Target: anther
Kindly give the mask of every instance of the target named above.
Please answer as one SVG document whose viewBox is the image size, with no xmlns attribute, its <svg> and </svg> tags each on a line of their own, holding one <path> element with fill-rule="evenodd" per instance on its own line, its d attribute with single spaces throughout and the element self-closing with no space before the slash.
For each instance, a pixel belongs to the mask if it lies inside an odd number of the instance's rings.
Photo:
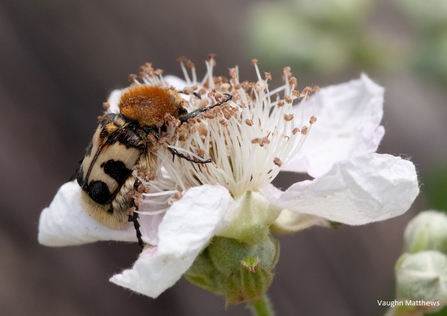
<svg viewBox="0 0 447 316">
<path fill-rule="evenodd" d="M 301 134 L 303 135 L 307 135 L 308 131 L 308 127 L 307 126 L 303 126 L 301 130 Z"/>
<path fill-rule="evenodd" d="M 273 161 L 276 166 L 280 167 L 282 166 L 282 162 L 280 158 L 276 157 L 275 157 Z"/>
<path fill-rule="evenodd" d="M 284 114 L 284 120 L 286 121 L 290 121 L 294 119 L 294 114 L 292 113 L 290 114 Z"/>
</svg>

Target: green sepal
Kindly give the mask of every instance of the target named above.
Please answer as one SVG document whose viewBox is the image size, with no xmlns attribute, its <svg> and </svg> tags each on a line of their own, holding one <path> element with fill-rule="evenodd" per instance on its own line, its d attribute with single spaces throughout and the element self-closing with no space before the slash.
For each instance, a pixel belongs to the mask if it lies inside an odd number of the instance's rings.
<svg viewBox="0 0 447 316">
<path fill-rule="evenodd" d="M 185 278 L 194 284 L 214 293 L 225 295 L 228 304 L 238 304 L 244 302 L 249 302 L 259 299 L 264 296 L 273 279 L 273 270 L 278 262 L 279 254 L 279 242 L 270 235 L 259 243 L 254 245 L 250 245 L 231 238 L 219 237 L 214 237 L 212 241 L 204 251 L 198 256 L 193 264 L 185 274 Z"/>
<path fill-rule="evenodd" d="M 223 274 L 216 270 L 212 260 L 211 260 L 208 249 L 207 247 L 195 260 L 193 264 L 184 275 L 187 280 L 193 284 L 203 288 L 214 293 L 218 294 L 222 294 L 222 284 L 225 280 L 225 276 Z"/>
<path fill-rule="evenodd" d="M 263 297 L 271 284 L 273 279 L 273 273 L 262 268 L 258 261 L 255 261 L 259 263 L 250 269 L 241 262 L 238 270 L 228 276 L 225 283 L 225 295 L 227 303 L 232 304 L 237 304 L 255 301 Z"/>
<path fill-rule="evenodd" d="M 267 270 L 271 270 L 275 267 L 279 257 L 279 242 L 269 235 L 269 236 L 259 243 L 254 245 L 250 245 L 231 238 L 217 237 L 214 238 L 212 243 L 208 248 L 211 260 L 212 260 L 216 269 L 227 275 L 238 270 L 242 261 L 248 258 L 258 258 L 262 267 Z"/>
</svg>

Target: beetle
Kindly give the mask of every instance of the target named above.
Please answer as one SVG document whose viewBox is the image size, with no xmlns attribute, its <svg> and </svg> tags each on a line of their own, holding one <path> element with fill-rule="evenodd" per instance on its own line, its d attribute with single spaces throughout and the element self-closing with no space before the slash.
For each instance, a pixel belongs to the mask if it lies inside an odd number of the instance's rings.
<svg viewBox="0 0 447 316">
<path fill-rule="evenodd" d="M 169 115 L 178 119 L 182 123 L 206 111 L 231 100 L 231 94 L 223 94 L 227 97 L 212 105 L 188 113 L 183 105 L 187 102 L 182 99 L 177 91 L 159 86 L 144 84 L 137 84 L 129 87 L 122 95 L 119 102 L 119 113 L 107 113 L 101 119 L 76 175 L 76 179 L 82 190 L 82 201 L 85 209 L 92 218 L 109 227 L 118 229 L 122 228 L 129 222 L 133 222 L 139 244 L 142 249 L 144 245 L 139 228 L 138 214 L 133 211 L 136 207 L 134 200 L 135 193 L 139 190 L 141 183 L 138 179 L 134 170 L 137 165 L 140 170 L 155 172 L 159 167 L 157 158 L 153 151 L 160 137 L 159 134 L 165 126 L 165 117 Z M 173 148 L 167 147 L 173 155 L 197 163 L 207 163 L 212 160 L 199 160 L 183 155 Z"/>
</svg>

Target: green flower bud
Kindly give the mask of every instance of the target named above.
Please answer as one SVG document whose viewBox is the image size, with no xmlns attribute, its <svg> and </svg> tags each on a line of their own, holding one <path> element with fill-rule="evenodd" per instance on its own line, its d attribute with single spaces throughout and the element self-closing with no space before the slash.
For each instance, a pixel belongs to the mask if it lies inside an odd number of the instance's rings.
<svg viewBox="0 0 447 316">
<path fill-rule="evenodd" d="M 269 228 L 270 226 L 280 214 L 280 210 L 272 207 L 269 201 L 265 196 L 258 192 L 248 191 L 236 199 L 236 204 L 233 210 L 234 217 L 229 220 L 231 221 L 219 235 L 224 237 L 233 238 L 249 244 L 256 244 L 264 240 L 269 233 Z"/>
<path fill-rule="evenodd" d="M 215 237 L 210 244 L 196 259 L 194 263 L 184 275 L 190 282 L 214 293 L 221 294 L 226 297 L 227 303 L 234 304 L 253 301 L 263 297 L 271 283 L 273 278 L 273 270 L 278 260 L 279 254 L 279 243 L 273 237 L 269 236 L 258 244 L 250 245 L 231 238 L 219 237 Z"/>
<path fill-rule="evenodd" d="M 425 211 L 418 215 L 409 222 L 405 230 L 404 237 L 404 251 L 413 253 L 425 250 L 436 250 L 441 252 L 447 254 L 447 217 L 444 213 L 433 211 Z"/>
<path fill-rule="evenodd" d="M 399 299 L 418 301 L 440 301 L 440 307 L 435 302 L 434 306 L 420 306 L 425 311 L 434 311 L 442 308 L 447 301 L 447 256 L 437 251 L 424 251 L 414 254 L 403 254 L 398 260 L 395 267 L 397 295 Z"/>
</svg>

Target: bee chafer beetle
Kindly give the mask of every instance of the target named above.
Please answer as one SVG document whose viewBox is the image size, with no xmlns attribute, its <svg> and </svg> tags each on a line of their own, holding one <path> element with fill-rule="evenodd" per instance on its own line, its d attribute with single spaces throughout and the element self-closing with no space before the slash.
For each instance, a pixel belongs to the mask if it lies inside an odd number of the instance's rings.
<svg viewBox="0 0 447 316">
<path fill-rule="evenodd" d="M 136 175 L 135 166 L 150 173 L 156 171 L 159 167 L 156 155 L 153 152 L 160 134 L 164 128 L 166 115 L 179 119 L 181 123 L 207 110 L 220 105 L 230 100 L 232 95 L 226 94 L 226 99 L 213 105 L 199 109 L 189 113 L 184 106 L 187 101 L 181 98 L 178 92 L 174 90 L 158 86 L 142 84 L 137 84 L 129 87 L 122 95 L 119 102 L 119 113 L 106 113 L 101 119 L 76 175 L 77 181 L 82 189 L 82 199 L 85 209 L 91 217 L 109 227 L 118 229 L 123 228 L 129 221 L 133 222 L 140 247 L 144 246 L 139 229 L 138 213 L 134 213 L 135 205 L 134 196 L 141 184 Z M 202 160 L 192 159 L 168 147 L 172 154 L 196 163 L 207 163 L 211 160 Z"/>
</svg>

